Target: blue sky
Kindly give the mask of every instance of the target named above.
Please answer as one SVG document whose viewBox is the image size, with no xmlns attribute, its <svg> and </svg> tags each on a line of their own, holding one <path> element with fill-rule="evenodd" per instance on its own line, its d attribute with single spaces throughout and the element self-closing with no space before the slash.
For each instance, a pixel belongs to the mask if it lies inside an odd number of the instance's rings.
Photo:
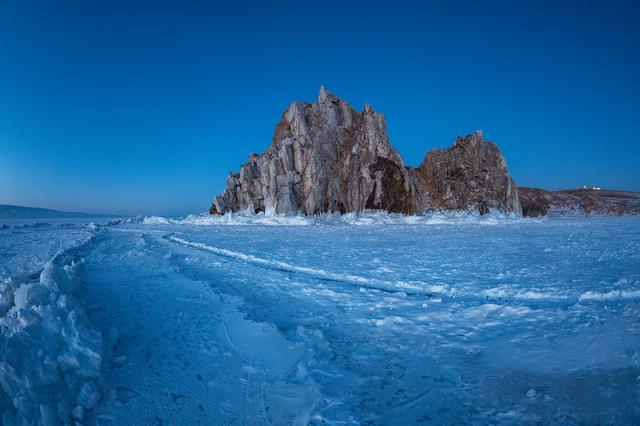
<svg viewBox="0 0 640 426">
<path fill-rule="evenodd" d="M 281 114 L 292 100 L 315 101 L 320 84 L 360 109 L 366 101 L 385 114 L 391 141 L 411 166 L 419 165 L 427 149 L 452 145 L 456 137 L 480 129 L 501 147 L 517 184 L 555 189 L 591 185 L 640 191 L 638 127 L 640 123 L 640 1 L 370 2 L 299 1 L 295 2 L 229 2 L 224 7 L 213 2 L 0 1 L 0 202 L 60 209 L 118 213 L 178 215 L 206 210 L 230 171 L 237 170 L 249 152 L 262 152 L 268 145 Z"/>
</svg>

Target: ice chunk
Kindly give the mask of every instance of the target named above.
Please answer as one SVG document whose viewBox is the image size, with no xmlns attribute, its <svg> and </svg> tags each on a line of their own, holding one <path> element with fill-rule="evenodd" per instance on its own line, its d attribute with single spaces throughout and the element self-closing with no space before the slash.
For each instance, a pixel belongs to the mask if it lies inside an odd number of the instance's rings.
<svg viewBox="0 0 640 426">
<path fill-rule="evenodd" d="M 89 324 L 86 316 L 82 311 L 75 309 L 68 314 L 66 323 L 61 333 L 64 338 L 64 342 L 68 350 L 62 354 L 66 357 L 75 357 L 78 362 L 78 366 L 75 371 L 80 376 L 90 378 L 98 377 L 102 359 L 102 341 L 100 333 L 92 329 Z"/>
<path fill-rule="evenodd" d="M 23 284 L 15 291 L 14 298 L 14 304 L 17 309 L 25 309 L 30 308 L 33 306 L 40 306 L 47 305 L 50 301 L 51 293 L 42 283 L 35 283 L 33 284 Z"/>
<path fill-rule="evenodd" d="M 79 393 L 77 400 L 78 404 L 85 408 L 86 410 L 90 410 L 96 405 L 100 398 L 100 394 L 96 385 L 94 381 L 88 381 L 83 384 Z"/>
<path fill-rule="evenodd" d="M 74 419 L 78 420 L 82 420 L 84 419 L 85 411 L 84 407 L 80 405 L 78 405 L 71 411 L 71 415 Z"/>
<path fill-rule="evenodd" d="M 43 426 L 55 426 L 59 424 L 57 412 L 57 409 L 54 404 L 40 404 L 41 421 Z"/>
</svg>

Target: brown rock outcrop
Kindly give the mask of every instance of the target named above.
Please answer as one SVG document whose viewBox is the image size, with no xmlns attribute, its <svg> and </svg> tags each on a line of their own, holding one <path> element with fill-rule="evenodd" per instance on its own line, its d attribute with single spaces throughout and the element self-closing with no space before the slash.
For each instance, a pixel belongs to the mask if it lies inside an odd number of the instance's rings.
<svg viewBox="0 0 640 426">
<path fill-rule="evenodd" d="M 405 166 L 401 156 L 390 144 L 384 117 L 366 104 L 362 112 L 357 111 L 345 102 L 321 88 L 318 101 L 314 103 L 292 103 L 285 112 L 276 128 L 271 144 L 262 155 L 250 154 L 248 162 L 242 165 L 239 173 L 232 173 L 227 179 L 227 188 L 213 203 L 209 213 L 220 214 L 239 211 L 316 214 L 328 212 L 360 212 L 366 209 L 385 210 L 392 213 L 419 214 L 435 210 L 463 210 L 476 209 L 485 214 L 491 209 L 520 213 L 517 187 L 508 174 L 505 161 L 496 145 L 483 139 L 481 131 L 457 140 L 453 148 L 434 150 L 428 153 L 422 165 L 414 169 Z"/>
<path fill-rule="evenodd" d="M 483 214 L 495 209 L 505 212 L 513 212 L 520 213 L 518 190 L 514 181 L 508 174 L 505 160 L 497 146 L 492 142 L 484 140 L 481 130 L 473 134 L 458 138 L 453 147 L 449 148 L 432 150 L 427 153 L 422 164 L 412 172 L 418 175 L 416 182 L 423 182 L 429 195 L 429 205 L 424 205 L 425 209 L 432 208 L 447 210 L 466 210 L 470 208 L 476 208 Z"/>
</svg>

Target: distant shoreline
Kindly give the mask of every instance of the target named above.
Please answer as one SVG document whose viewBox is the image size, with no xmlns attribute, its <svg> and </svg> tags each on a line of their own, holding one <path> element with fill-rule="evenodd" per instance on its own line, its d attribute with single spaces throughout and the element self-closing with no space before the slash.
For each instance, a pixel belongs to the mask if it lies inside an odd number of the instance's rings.
<svg viewBox="0 0 640 426">
<path fill-rule="evenodd" d="M 44 208 L 0 204 L 0 219 L 37 219 L 60 218 L 110 218 L 123 217 L 123 215 L 119 215 L 96 213 L 72 212 L 67 212 Z"/>
</svg>

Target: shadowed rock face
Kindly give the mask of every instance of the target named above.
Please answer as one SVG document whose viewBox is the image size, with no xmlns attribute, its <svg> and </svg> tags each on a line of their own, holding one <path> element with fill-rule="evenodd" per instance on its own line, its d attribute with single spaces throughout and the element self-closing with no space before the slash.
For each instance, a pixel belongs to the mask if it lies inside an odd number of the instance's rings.
<svg viewBox="0 0 640 426">
<path fill-rule="evenodd" d="M 292 103 L 285 112 L 276 128 L 271 145 L 262 155 L 250 154 L 248 163 L 243 164 L 239 173 L 232 173 L 227 179 L 227 189 L 217 197 L 210 210 L 212 214 L 241 211 L 315 214 L 329 212 L 359 212 L 365 209 L 379 209 L 394 213 L 419 214 L 435 210 L 460 210 L 477 209 L 483 214 L 494 208 L 506 212 L 521 212 L 516 185 L 508 175 L 504 159 L 495 144 L 484 140 L 480 131 L 459 140 L 452 148 L 435 150 L 428 153 L 422 165 L 415 169 L 406 168 L 399 153 L 390 145 L 384 117 L 366 104 L 363 112 L 357 111 L 345 102 L 321 88 L 317 103 Z"/>
<path fill-rule="evenodd" d="M 375 162 L 369 166 L 370 178 L 373 182 L 373 188 L 369 195 L 364 209 L 373 209 L 384 210 L 391 212 L 410 214 L 415 211 L 415 203 L 413 199 L 411 188 L 411 184 L 408 179 L 407 172 L 402 166 L 386 158 L 378 157 Z"/>
<path fill-rule="evenodd" d="M 640 193 L 627 191 L 592 189 L 582 189 L 555 191 L 549 191 L 541 189 L 520 187 L 519 194 L 524 216 L 533 217 L 551 215 L 590 215 L 594 214 L 601 215 L 640 215 Z"/>
</svg>

